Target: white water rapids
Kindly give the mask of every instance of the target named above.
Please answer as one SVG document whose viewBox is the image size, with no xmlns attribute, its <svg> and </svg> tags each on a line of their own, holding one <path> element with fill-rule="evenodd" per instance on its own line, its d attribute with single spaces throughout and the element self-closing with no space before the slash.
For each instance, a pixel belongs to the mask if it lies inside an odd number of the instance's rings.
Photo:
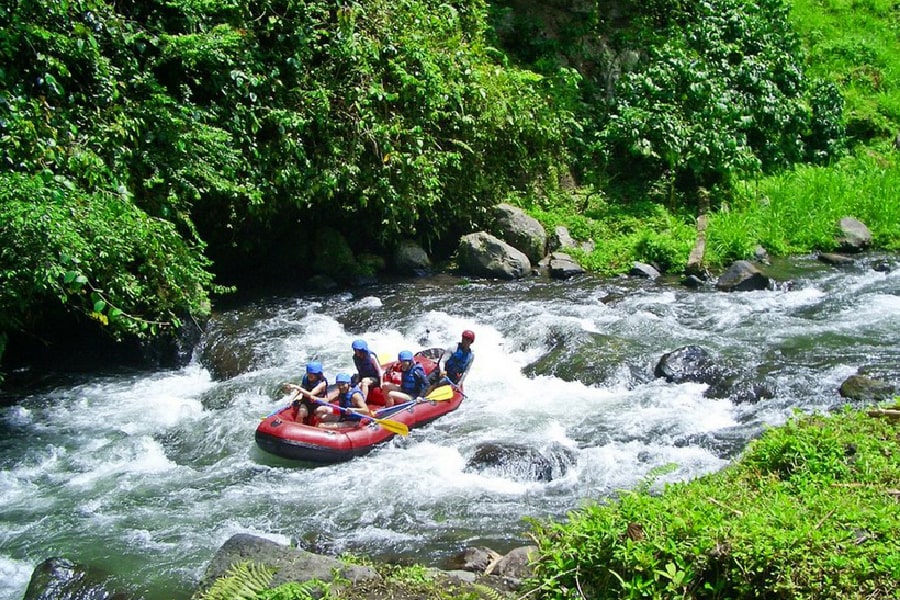
<svg viewBox="0 0 900 600">
<path fill-rule="evenodd" d="M 244 532 L 329 553 L 351 551 L 383 558 L 412 559 L 438 566 L 468 545 L 488 545 L 501 552 L 528 542 L 526 517 L 564 519 L 568 510 L 651 480 L 655 488 L 718 470 L 766 425 L 781 425 L 795 411 L 831 410 L 845 403 L 836 390 L 863 365 L 897 365 L 900 354 L 900 265 L 894 257 L 890 273 L 873 271 L 865 261 L 841 271 L 801 257 L 782 267 L 781 276 L 793 280 L 792 290 L 725 294 L 709 289 L 693 291 L 674 284 L 586 278 L 571 282 L 524 281 L 512 283 L 478 282 L 463 285 L 447 277 L 357 289 L 337 295 L 268 299 L 217 314 L 213 323 L 249 365 L 238 377 L 216 382 L 198 359 L 179 371 L 87 376 L 83 382 L 20 397 L 0 411 L 0 600 L 21 599 L 34 566 L 51 555 L 106 568 L 118 585 L 147 600 L 188 598 L 207 561 L 230 536 Z M 322 360 L 329 376 L 352 368 L 350 342 L 361 336 L 380 354 L 450 345 L 464 328 L 476 330 L 476 361 L 466 383 L 467 398 L 458 411 L 349 463 L 311 468 L 265 454 L 255 447 L 253 433 L 260 418 L 284 402 L 278 384 L 297 379 L 306 360 Z M 749 367 L 773 389 L 775 397 L 745 404 L 704 397 L 705 384 L 668 384 L 651 374 L 661 355 L 687 345 L 705 347 L 724 362 Z M 475 451 L 484 443 L 515 444 L 541 452 L 554 448 L 573 458 L 548 481 L 466 466 Z M 559 376 L 576 362 L 586 377 Z"/>
</svg>

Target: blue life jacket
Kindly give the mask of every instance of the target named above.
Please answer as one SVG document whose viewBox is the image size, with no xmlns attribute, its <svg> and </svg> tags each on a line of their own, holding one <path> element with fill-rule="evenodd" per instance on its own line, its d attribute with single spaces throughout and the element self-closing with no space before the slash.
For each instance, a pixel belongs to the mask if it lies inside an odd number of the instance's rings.
<svg viewBox="0 0 900 600">
<path fill-rule="evenodd" d="M 337 398 L 338 400 L 338 404 L 341 408 L 348 409 L 355 408 L 352 399 L 353 395 L 358 393 L 361 395 L 361 389 L 357 386 L 353 386 L 344 394 L 339 393 Z M 354 413 L 342 412 L 340 420 L 358 420 L 361 416 Z"/>
<path fill-rule="evenodd" d="M 413 397 L 418 397 L 423 395 L 429 384 L 428 380 L 423 367 L 417 363 L 413 363 L 412 367 L 403 373 L 401 383 L 401 391 Z"/>
<path fill-rule="evenodd" d="M 367 377 L 378 379 L 379 375 L 374 364 L 372 362 L 373 358 L 376 362 L 378 359 L 377 354 L 371 351 L 369 351 L 367 356 L 361 357 L 356 353 L 353 354 L 353 360 L 360 378 Z"/>
<path fill-rule="evenodd" d="M 322 381 L 326 382 L 325 383 L 325 390 L 327 391 L 328 382 L 326 378 L 321 377 L 314 382 L 311 382 L 308 377 L 308 374 L 304 374 L 300 384 L 303 389 L 310 391 Z M 324 397 L 325 393 L 324 391 L 322 394 L 319 394 L 320 397 Z"/>
<path fill-rule="evenodd" d="M 448 358 L 445 364 L 445 369 L 448 377 L 454 384 L 458 383 L 461 377 L 467 370 L 473 358 L 473 353 L 471 349 L 467 352 L 463 349 L 461 344 L 458 344 L 456 350 Z"/>
</svg>

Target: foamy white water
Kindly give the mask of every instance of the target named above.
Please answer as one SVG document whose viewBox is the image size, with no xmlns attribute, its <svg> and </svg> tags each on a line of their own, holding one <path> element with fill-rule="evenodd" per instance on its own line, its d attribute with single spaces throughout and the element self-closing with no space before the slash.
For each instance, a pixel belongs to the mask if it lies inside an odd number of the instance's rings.
<svg viewBox="0 0 900 600">
<path fill-rule="evenodd" d="M 766 424 L 782 424 L 794 410 L 827 410 L 842 404 L 836 388 L 863 363 L 898 364 L 900 272 L 836 271 L 800 261 L 793 291 L 725 294 L 650 283 L 594 280 L 449 285 L 428 280 L 325 297 L 273 299 L 217 316 L 213 326 L 225 347 L 247 365 L 240 375 L 218 382 L 198 361 L 178 371 L 124 376 L 98 376 L 82 384 L 25 397 L 0 412 L 4 434 L 0 457 L 0 600 L 20 599 L 34 566 L 51 555 L 106 567 L 123 584 L 149 600 L 187 598 L 210 556 L 232 535 L 243 532 L 332 553 L 347 550 L 380 556 L 417 558 L 438 565 L 466 545 L 487 544 L 501 551 L 526 541 L 523 517 L 564 518 L 568 510 L 650 480 L 657 487 L 717 470 Z M 349 463 L 312 468 L 268 455 L 257 449 L 252 437 L 258 420 L 285 402 L 280 383 L 298 379 L 307 360 L 322 360 L 329 376 L 352 369 L 350 343 L 361 336 L 381 355 L 453 344 L 463 329 L 476 330 L 476 363 L 466 383 L 467 398 L 458 411 Z M 773 388 L 776 397 L 742 405 L 707 397 L 705 384 L 668 384 L 651 374 L 662 354 L 690 344 L 706 348 L 726 364 L 744 369 Z M 486 443 L 521 449 L 554 460 L 550 479 L 534 478 L 523 466 L 476 468 L 470 460 Z"/>
</svg>

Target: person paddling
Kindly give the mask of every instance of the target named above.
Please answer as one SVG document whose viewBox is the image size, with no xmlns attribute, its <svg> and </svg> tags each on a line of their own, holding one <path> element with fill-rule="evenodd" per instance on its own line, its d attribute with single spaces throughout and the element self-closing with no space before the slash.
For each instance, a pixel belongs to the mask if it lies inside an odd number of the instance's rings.
<svg viewBox="0 0 900 600">
<path fill-rule="evenodd" d="M 425 395 L 428 385 L 428 378 L 421 364 L 415 362 L 412 351 L 405 350 L 398 354 L 401 372 L 400 385 L 392 382 L 386 382 L 381 386 L 384 392 L 385 406 L 390 407 L 397 403 L 407 402 L 415 398 L 420 398 Z"/>
<path fill-rule="evenodd" d="M 337 386 L 326 398 L 327 402 L 336 404 L 338 406 L 320 405 L 316 408 L 316 415 L 322 423 L 333 423 L 347 421 L 355 421 L 359 418 L 354 418 L 354 414 L 362 416 L 372 416 L 372 412 L 368 408 L 359 386 L 351 386 L 351 376 L 346 373 L 338 373 L 335 378 Z"/>
<path fill-rule="evenodd" d="M 383 375 L 383 370 L 376 353 L 371 351 L 366 341 L 361 339 L 356 339 L 351 345 L 353 352 L 353 360 L 357 370 L 357 383 L 360 387 L 363 397 L 368 400 L 368 394 L 371 387 L 380 385 Z"/>
<path fill-rule="evenodd" d="M 314 361 L 307 363 L 304 375 L 299 386 L 291 383 L 286 383 L 281 387 L 284 392 L 292 391 L 296 394 L 292 405 L 296 411 L 294 417 L 296 421 L 304 421 L 315 412 L 317 406 L 315 400 L 326 397 L 328 382 L 324 375 L 322 363 Z"/>
<path fill-rule="evenodd" d="M 474 361 L 474 351 L 470 348 L 476 336 L 472 330 L 463 330 L 460 341 L 455 347 L 447 348 L 439 360 L 438 368 L 433 371 L 429 379 L 432 383 L 428 389 L 429 393 L 438 386 L 450 384 L 460 388 Z"/>
</svg>

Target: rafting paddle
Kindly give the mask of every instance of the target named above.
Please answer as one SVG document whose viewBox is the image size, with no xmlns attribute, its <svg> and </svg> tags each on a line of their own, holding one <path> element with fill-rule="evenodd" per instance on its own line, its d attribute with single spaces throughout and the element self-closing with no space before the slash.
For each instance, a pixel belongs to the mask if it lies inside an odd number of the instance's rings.
<svg viewBox="0 0 900 600">
<path fill-rule="evenodd" d="M 363 421 L 370 421 L 374 422 L 387 430 L 405 437 L 409 432 L 408 426 L 401 422 L 389 419 L 381 419 L 361 414 L 354 411 L 328 402 L 317 400 L 317 404 L 339 410 L 342 414 L 358 418 Z"/>
<path fill-rule="evenodd" d="M 451 385 L 442 385 L 435 389 L 424 397 L 421 401 L 430 401 L 435 402 L 446 401 L 452 399 L 454 392 Z"/>
</svg>

